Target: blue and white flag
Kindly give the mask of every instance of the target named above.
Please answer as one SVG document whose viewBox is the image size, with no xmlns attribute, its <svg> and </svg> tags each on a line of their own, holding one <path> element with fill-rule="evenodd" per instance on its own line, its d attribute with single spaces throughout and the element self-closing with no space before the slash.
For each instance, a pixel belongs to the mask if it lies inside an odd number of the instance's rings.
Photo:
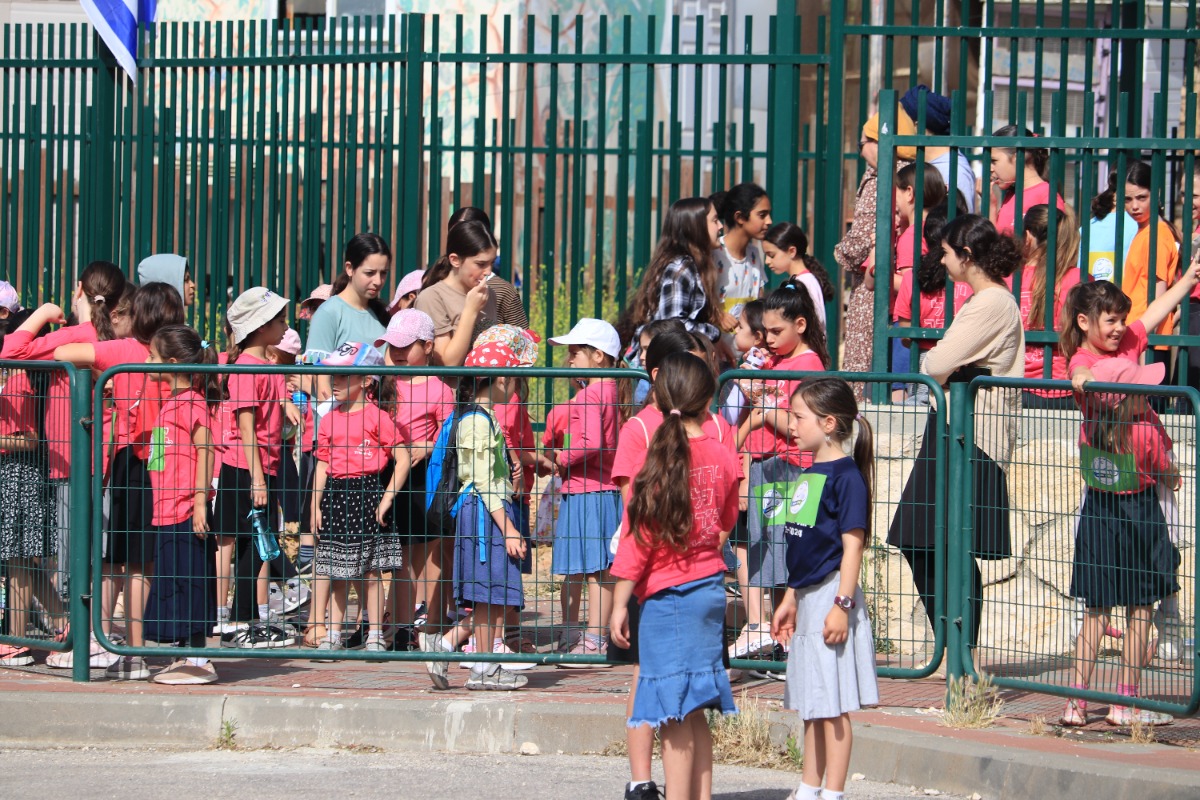
<svg viewBox="0 0 1200 800">
<path fill-rule="evenodd" d="M 137 78 L 137 47 L 139 27 L 153 24 L 158 0 L 81 0 L 82 5 L 94 28 L 114 55 L 118 63 L 136 84 Z"/>
</svg>

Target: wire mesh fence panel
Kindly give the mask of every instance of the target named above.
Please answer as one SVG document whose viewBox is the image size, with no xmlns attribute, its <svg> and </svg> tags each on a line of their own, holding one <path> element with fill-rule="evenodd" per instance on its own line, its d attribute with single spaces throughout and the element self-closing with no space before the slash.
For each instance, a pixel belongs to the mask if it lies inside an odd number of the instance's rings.
<svg viewBox="0 0 1200 800">
<path fill-rule="evenodd" d="M 927 388 L 926 405 L 861 406 L 861 416 L 874 432 L 874 494 L 860 580 L 873 635 L 878 674 L 908 677 L 930 674 L 939 666 L 944 645 L 944 612 L 936 603 L 945 579 L 944 514 L 947 473 L 945 466 L 945 413 L 927 404 L 930 396 L 936 405 L 942 391 L 925 376 L 809 372 L 744 370 L 722 374 L 719 410 L 738 424 L 739 448 L 744 458 L 746 477 L 742 490 L 745 512 L 732 536 L 731 580 L 737 580 L 738 594 L 729 617 L 730 654 L 738 667 L 767 671 L 784 668 L 788 649 L 770 638 L 772 612 L 788 586 L 805 582 L 806 565 L 796 542 L 813 522 L 805 517 L 805 508 L 815 505 L 821 493 L 812 493 L 805 475 L 813 454 L 799 451 L 788 430 L 792 395 L 805 379 L 834 376 L 870 387 L 874 384 L 911 383 Z"/>
<path fill-rule="evenodd" d="M 1194 712 L 1199 697 L 1194 659 L 1196 562 L 1195 539 L 1195 391 L 1133 385 L 1151 381 L 1136 375 L 1156 369 L 1128 363 L 1129 381 L 1092 383 L 1070 408 L 1034 408 L 1007 415 L 979 414 L 966 430 L 969 442 L 985 429 L 1013 429 L 1019 437 L 1011 458 L 990 486 L 979 480 L 961 484 L 971 510 L 966 519 L 999 527 L 988 535 L 973 529 L 969 542 L 1008 540 L 1006 552 L 990 557 L 976 546 L 969 562 L 963 560 L 965 613 L 981 621 L 976 634 L 968 624 L 965 663 L 993 677 L 997 685 L 1056 693 L 1115 704 L 1109 715 L 1132 717 L 1127 707 L 1179 714 Z M 1069 385 L 983 379 L 973 387 L 977 391 L 1037 391 Z M 1078 715 L 1075 725 L 1087 722 L 1086 703 L 1074 703 L 1063 718 Z M 989 457 L 976 449 L 969 471 L 978 478 Z M 967 583 L 977 569 L 981 580 Z"/>
<path fill-rule="evenodd" d="M 53 651 L 52 661 L 70 647 L 68 639 L 71 590 L 70 542 L 72 497 L 68 480 L 71 443 L 71 393 L 67 369 L 61 365 L 7 360 L 0 362 L 0 589 L 3 593 L 0 610 L 0 666 L 22 666 L 34 663 L 32 649 Z"/>
</svg>

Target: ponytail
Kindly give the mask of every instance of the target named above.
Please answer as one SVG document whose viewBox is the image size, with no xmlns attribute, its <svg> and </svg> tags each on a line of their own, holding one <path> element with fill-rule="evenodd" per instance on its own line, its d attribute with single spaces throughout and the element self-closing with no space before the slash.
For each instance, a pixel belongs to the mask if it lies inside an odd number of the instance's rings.
<svg viewBox="0 0 1200 800">
<path fill-rule="evenodd" d="M 117 338 L 111 320 L 112 313 L 118 308 L 127 284 L 125 276 L 115 264 L 107 261 L 93 261 L 84 270 L 80 277 L 81 289 L 91 308 L 90 320 L 96 332 L 98 341 L 108 341 Z"/>
<path fill-rule="evenodd" d="M 634 479 L 631 499 L 627 511 L 630 522 L 630 532 L 640 545 L 650 547 L 667 546 L 679 554 L 690 548 L 694 516 L 691 491 L 691 451 L 684 420 L 700 423 L 707 417 L 710 401 L 716 390 L 716 381 L 707 365 L 691 354 L 676 352 L 664 357 L 656 377 L 654 393 L 655 402 L 663 414 L 663 421 L 650 440 L 644 464 Z"/>
</svg>

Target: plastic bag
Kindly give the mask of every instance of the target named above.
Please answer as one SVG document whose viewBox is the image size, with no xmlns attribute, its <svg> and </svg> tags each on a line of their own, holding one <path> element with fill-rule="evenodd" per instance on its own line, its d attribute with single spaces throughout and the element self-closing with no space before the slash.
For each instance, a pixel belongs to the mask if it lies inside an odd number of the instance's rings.
<svg viewBox="0 0 1200 800">
<path fill-rule="evenodd" d="M 547 482 L 538 502 L 535 520 L 535 527 L 531 537 L 536 544 L 547 544 L 553 541 L 562 498 L 562 481 L 560 477 L 554 476 Z"/>
</svg>

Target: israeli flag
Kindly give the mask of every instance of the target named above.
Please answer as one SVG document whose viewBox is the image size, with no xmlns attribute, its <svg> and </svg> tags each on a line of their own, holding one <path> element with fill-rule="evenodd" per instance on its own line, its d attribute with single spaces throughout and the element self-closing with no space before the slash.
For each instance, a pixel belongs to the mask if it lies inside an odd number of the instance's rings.
<svg viewBox="0 0 1200 800">
<path fill-rule="evenodd" d="M 157 0 L 81 0 L 82 5 L 94 28 L 114 55 L 117 61 L 133 82 L 137 83 L 137 47 L 139 26 L 149 26 L 154 20 L 157 8 Z"/>
</svg>

